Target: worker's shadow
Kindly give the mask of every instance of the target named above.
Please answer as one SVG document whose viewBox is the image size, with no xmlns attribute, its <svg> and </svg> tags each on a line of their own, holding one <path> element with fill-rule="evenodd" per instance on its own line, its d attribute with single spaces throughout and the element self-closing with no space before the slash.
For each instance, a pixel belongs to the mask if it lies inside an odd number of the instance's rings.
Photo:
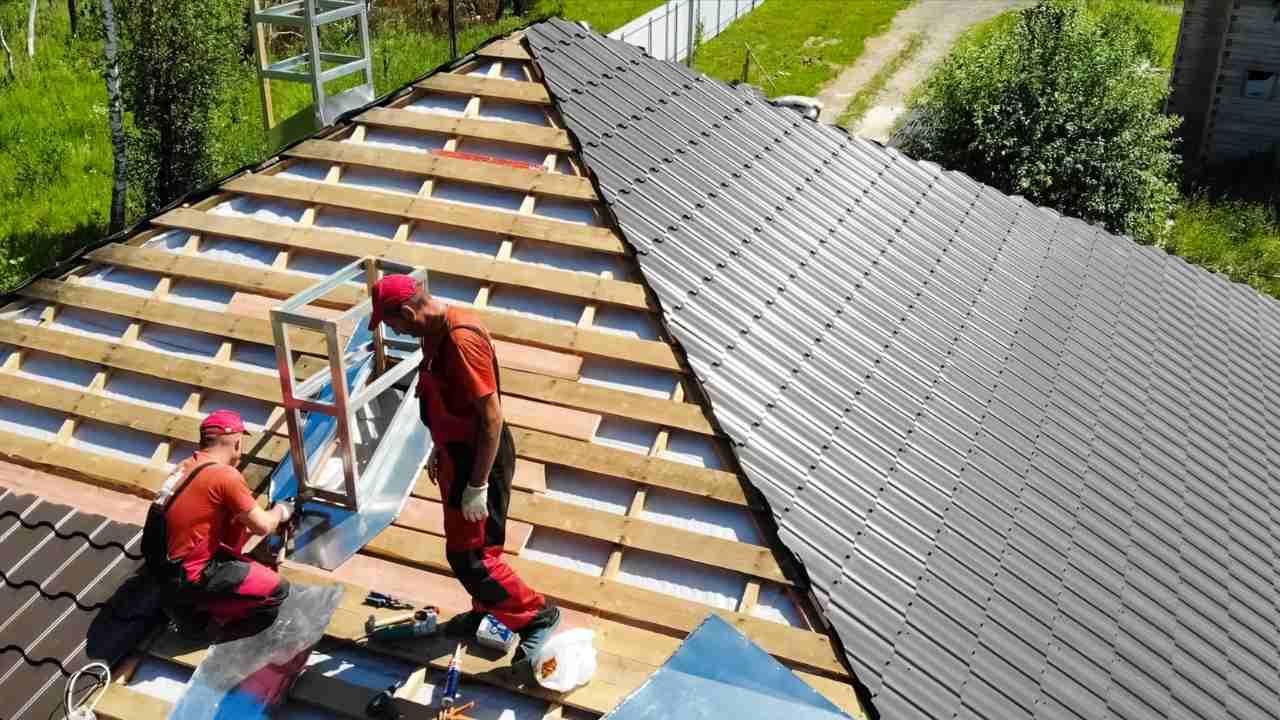
<svg viewBox="0 0 1280 720">
<path fill-rule="evenodd" d="M 68 676 L 90 661 L 102 662 L 110 667 L 117 667 L 117 663 L 143 643 L 148 636 L 163 624 L 164 616 L 161 610 L 158 588 L 138 574 L 129 577 L 104 599 L 96 598 L 94 593 L 73 598 L 78 610 L 86 616 L 91 615 L 88 625 L 84 626 L 83 658 L 74 657 L 64 662 L 63 672 Z M 100 689 L 93 678 L 98 677 L 91 673 L 70 689 L 72 704 L 78 706 Z M 64 720 L 69 710 L 60 702 L 47 716 L 27 714 L 32 720 Z M 74 622 L 65 622 L 58 627 L 59 632 L 69 632 Z M 62 596 L 53 596 L 48 601 L 61 600 Z"/>
<path fill-rule="evenodd" d="M 113 664 L 135 648 L 152 632 L 163 625 L 165 618 L 161 608 L 161 596 L 159 587 L 143 574 L 135 574 L 126 579 L 97 609 L 86 633 L 85 654 L 90 659 Z"/>
</svg>

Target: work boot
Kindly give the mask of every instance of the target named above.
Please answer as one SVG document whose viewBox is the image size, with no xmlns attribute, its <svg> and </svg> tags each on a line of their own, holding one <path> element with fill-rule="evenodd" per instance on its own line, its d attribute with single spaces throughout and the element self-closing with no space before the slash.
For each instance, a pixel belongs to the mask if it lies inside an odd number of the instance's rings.
<svg viewBox="0 0 1280 720">
<path fill-rule="evenodd" d="M 538 655 L 542 647 L 559 625 L 561 620 L 561 613 L 557 606 L 547 605 L 525 626 L 518 633 L 520 642 L 513 656 L 512 667 L 523 682 L 534 680 L 532 662 Z"/>
<path fill-rule="evenodd" d="M 439 625 L 438 632 L 448 637 L 463 638 L 469 640 L 473 640 L 486 613 L 475 610 L 470 610 L 454 616 L 447 621 Z"/>
</svg>

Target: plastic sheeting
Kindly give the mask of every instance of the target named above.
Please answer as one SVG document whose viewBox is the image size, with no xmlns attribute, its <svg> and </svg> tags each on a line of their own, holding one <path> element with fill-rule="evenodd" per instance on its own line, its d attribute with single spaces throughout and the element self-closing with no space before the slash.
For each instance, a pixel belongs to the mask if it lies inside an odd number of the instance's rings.
<svg viewBox="0 0 1280 720">
<path fill-rule="evenodd" d="M 690 634 L 671 658 L 638 690 L 606 716 L 604 720 L 706 720 L 726 718 L 737 720 L 832 720 L 850 717 L 718 616 L 711 615 Z"/>
<path fill-rule="evenodd" d="M 313 586 L 294 584 L 288 597 L 281 606 L 278 618 L 270 627 L 254 635 L 214 646 L 191 677 L 182 698 L 175 704 L 169 716 L 170 720 L 203 720 L 225 719 L 250 720 L 269 717 L 271 709 L 282 702 L 293 677 L 304 667 L 311 650 L 320 640 L 343 594 L 341 585 Z"/>
</svg>

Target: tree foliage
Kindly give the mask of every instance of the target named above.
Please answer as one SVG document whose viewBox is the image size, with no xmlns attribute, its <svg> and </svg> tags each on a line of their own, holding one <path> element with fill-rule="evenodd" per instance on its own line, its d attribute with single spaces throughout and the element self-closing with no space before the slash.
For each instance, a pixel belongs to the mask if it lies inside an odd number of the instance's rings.
<svg viewBox="0 0 1280 720">
<path fill-rule="evenodd" d="M 1168 91 L 1164 76 L 1150 71 L 1148 48 L 1139 48 L 1137 33 L 1120 32 L 1090 16 L 1080 0 L 1044 0 L 980 41 L 957 48 L 930 79 L 920 102 L 920 119 L 903 142 L 903 151 L 969 174 L 1004 191 L 1147 241 L 1157 238 L 1178 195 L 1175 179 L 1178 162 L 1173 133 L 1179 121 L 1161 111 Z"/>
<path fill-rule="evenodd" d="M 122 25 L 123 46 L 120 55 L 126 105 L 134 120 L 129 135 L 129 160 L 131 184 L 142 192 L 142 203 L 149 212 L 214 178 L 217 164 L 211 140 L 210 116 L 241 54 L 246 30 L 244 8 L 238 0 L 150 0 L 120 4 L 116 9 Z"/>
</svg>

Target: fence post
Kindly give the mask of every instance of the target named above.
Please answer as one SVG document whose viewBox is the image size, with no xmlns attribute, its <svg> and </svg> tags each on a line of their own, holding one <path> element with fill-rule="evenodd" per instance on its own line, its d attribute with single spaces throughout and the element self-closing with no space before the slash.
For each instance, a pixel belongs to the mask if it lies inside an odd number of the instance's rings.
<svg viewBox="0 0 1280 720">
<path fill-rule="evenodd" d="M 671 41 L 668 50 L 667 61 L 678 61 L 679 57 L 679 6 L 677 0 L 673 0 L 671 8 L 674 12 L 674 20 L 670 16 L 670 12 L 667 23 L 671 30 Z"/>
<path fill-rule="evenodd" d="M 648 41 L 646 47 L 651 54 L 654 48 L 653 43 L 653 23 L 654 17 L 650 14 L 648 21 L 647 31 L 648 37 Z"/>
<path fill-rule="evenodd" d="M 749 47 L 744 45 L 744 60 L 742 72 L 742 83 L 749 83 L 750 53 Z"/>
<path fill-rule="evenodd" d="M 457 43 L 455 17 L 455 0 L 449 0 L 448 5 L 448 27 L 450 42 L 451 59 L 456 59 L 458 55 L 457 48 Z"/>
<path fill-rule="evenodd" d="M 696 0 L 687 0 L 687 13 L 688 17 L 687 24 L 687 31 L 686 54 L 685 61 L 687 67 L 692 67 L 694 48 L 694 37 L 696 24 L 695 20 L 696 12 Z"/>
</svg>

